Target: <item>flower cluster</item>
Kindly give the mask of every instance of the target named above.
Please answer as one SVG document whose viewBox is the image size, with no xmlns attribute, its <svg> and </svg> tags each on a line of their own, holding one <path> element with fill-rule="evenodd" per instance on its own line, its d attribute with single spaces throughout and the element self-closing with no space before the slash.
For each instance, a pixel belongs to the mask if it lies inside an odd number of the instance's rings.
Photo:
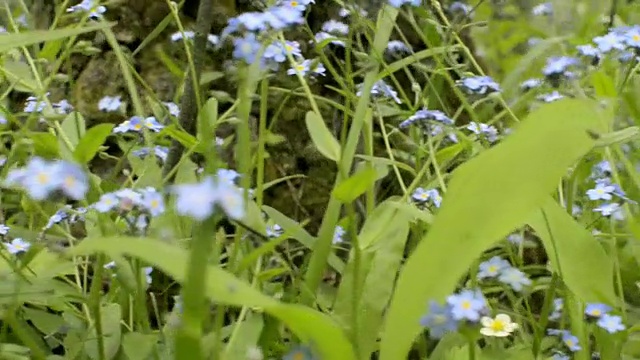
<svg viewBox="0 0 640 360">
<path fill-rule="evenodd" d="M 108 193 L 101 195 L 99 201 L 88 207 L 100 213 L 108 213 L 112 211 L 116 211 L 120 214 L 125 215 L 125 219 L 130 229 L 135 232 L 143 233 L 148 228 L 149 222 L 149 217 L 157 217 L 165 212 L 165 205 L 162 193 L 151 187 L 143 189 L 131 189 L 127 188 Z"/>
<path fill-rule="evenodd" d="M 548 58 L 541 71 L 545 81 L 555 90 L 541 94 L 536 99 L 547 103 L 556 101 L 563 98 L 567 95 L 558 90 L 565 81 L 579 78 L 582 70 L 586 69 L 589 65 L 596 66 L 609 56 L 621 62 L 637 61 L 640 48 L 640 25 L 612 28 L 606 34 L 594 37 L 590 43 L 575 46 L 576 56 L 553 56 Z M 540 79 L 532 78 L 521 83 L 521 90 L 527 91 L 536 88 L 540 88 L 546 83 Z M 549 15 L 553 12 L 550 3 L 544 3 L 534 7 L 534 13 L 541 15 Z"/>
<path fill-rule="evenodd" d="M 480 264 L 479 266 L 478 279 L 488 279 L 497 278 L 498 281 L 511 287 L 515 291 L 519 292 L 523 290 L 525 286 L 531 285 L 531 281 L 524 272 L 514 267 L 506 260 L 498 256 L 495 256 L 490 259 Z"/>
<path fill-rule="evenodd" d="M 449 332 L 455 332 L 461 324 L 474 324 L 479 322 L 483 316 L 489 313 L 489 309 L 486 299 L 480 290 L 475 290 L 465 289 L 457 293 L 449 296 L 444 305 L 434 301 L 429 302 L 429 310 L 427 314 L 420 319 L 420 324 L 429 329 L 429 333 L 432 338 L 440 338 Z"/>
<path fill-rule="evenodd" d="M 491 77 L 487 76 L 470 76 L 457 81 L 458 85 L 462 87 L 468 94 L 483 95 L 501 91 L 500 85 L 494 81 Z"/>
<path fill-rule="evenodd" d="M 471 121 L 466 128 L 475 134 L 484 137 L 488 142 L 493 143 L 498 140 L 498 130 L 493 125 L 489 125 L 484 123 L 478 123 Z"/>
<path fill-rule="evenodd" d="M 157 145 L 152 148 L 146 147 L 136 150 L 132 151 L 132 155 L 142 158 L 144 158 L 150 154 L 151 153 L 152 153 L 163 162 L 166 161 L 168 154 L 169 149 L 166 147 Z"/>
<path fill-rule="evenodd" d="M 74 209 L 71 205 L 67 205 L 62 208 L 58 210 L 55 214 L 50 217 L 47 223 L 43 229 L 45 231 L 53 227 L 54 225 L 59 224 L 65 221 L 71 224 L 84 220 L 84 215 L 87 211 L 87 208 L 81 207 Z"/>
<path fill-rule="evenodd" d="M 399 124 L 399 128 L 405 128 L 415 124 L 417 125 L 432 136 L 444 133 L 448 136 L 446 137 L 453 142 L 458 142 L 457 136 L 452 127 L 455 121 L 439 110 L 430 110 L 423 108 Z"/>
<path fill-rule="evenodd" d="M 396 103 L 401 104 L 402 102 L 398 96 L 397 92 L 383 80 L 377 80 L 372 87 L 370 93 L 372 97 L 385 98 L 389 98 L 395 101 Z M 357 91 L 356 96 L 362 96 L 362 91 L 363 83 L 356 85 Z"/>
<path fill-rule="evenodd" d="M 431 203 L 437 208 L 441 207 L 442 197 L 437 189 L 425 189 L 419 186 L 412 194 L 411 196 L 415 203 L 423 206 Z"/>
<path fill-rule="evenodd" d="M 38 98 L 34 96 L 29 96 L 26 100 L 23 111 L 26 113 L 42 113 L 46 107 L 46 100 L 38 100 Z M 66 114 L 73 110 L 73 106 L 66 100 L 64 99 L 56 103 L 51 103 L 54 113 L 59 114 Z M 45 93 L 45 97 L 49 97 L 49 93 Z"/>
<path fill-rule="evenodd" d="M 178 31 L 170 35 L 171 41 L 176 42 L 182 40 L 192 40 L 195 36 L 195 31 L 187 30 L 183 32 Z M 207 34 L 207 40 L 210 45 L 215 47 L 215 46 L 219 45 L 220 41 L 220 37 L 214 34 Z"/>
<path fill-rule="evenodd" d="M 389 0 L 389 4 L 394 7 L 399 8 L 404 5 L 406 4 L 407 5 L 416 7 L 421 5 L 421 0 Z"/>
<path fill-rule="evenodd" d="M 598 327 L 611 334 L 617 333 L 626 329 L 620 316 L 611 314 L 612 307 L 608 305 L 600 303 L 587 303 L 584 312 L 587 321 L 595 323 Z M 575 352 L 581 350 L 582 348 L 577 337 L 566 330 L 552 329 L 547 329 L 547 333 L 552 336 L 559 336 L 566 349 L 571 352 Z M 563 305 L 563 301 L 561 297 L 554 299 L 554 307 L 553 312 L 549 315 L 549 320 L 554 321 L 559 321 L 562 315 Z M 562 352 L 558 352 L 558 356 L 567 356 Z"/>
<path fill-rule="evenodd" d="M 83 200 L 89 187 L 88 178 L 84 171 L 77 164 L 59 160 L 50 162 L 38 157 L 32 157 L 25 167 L 11 170 L 8 174 L 5 180 L 5 185 L 11 187 L 20 187 L 24 189 L 30 197 L 36 200 L 44 200 L 50 196 L 57 193 L 61 193 L 74 200 Z"/>
<path fill-rule="evenodd" d="M 334 232 L 332 242 L 335 245 L 340 244 L 344 242 L 344 236 L 346 235 L 346 231 L 342 226 L 338 225 L 335 229 Z"/>
<path fill-rule="evenodd" d="M 239 188 L 233 181 L 239 176 L 236 172 L 231 170 L 222 169 L 218 171 L 215 177 L 206 176 L 200 183 L 176 185 L 172 187 L 172 192 L 176 194 L 176 209 L 179 214 L 189 216 L 197 220 L 203 220 L 212 215 L 215 209 L 219 207 L 232 219 L 240 219 L 244 217 L 245 211 L 245 205 L 243 189 Z"/>
<path fill-rule="evenodd" d="M 81 12 L 89 12 L 89 18 L 93 19 L 97 19 L 101 17 L 107 10 L 105 6 L 94 4 L 97 2 L 94 0 L 83 0 L 82 2 L 76 5 L 69 7 L 66 11 L 70 13 Z"/>
<path fill-rule="evenodd" d="M 29 242 L 25 241 L 21 238 L 15 238 L 9 242 L 3 242 L 3 244 L 9 253 L 13 255 L 29 251 L 31 245 Z M 0 224 L 0 237 L 4 238 L 9 233 L 10 227 L 4 224 Z"/>
<path fill-rule="evenodd" d="M 98 104 L 98 108 L 100 111 L 109 112 L 119 111 L 121 109 L 122 105 L 121 96 L 105 96 L 99 100 Z"/>
<path fill-rule="evenodd" d="M 124 121 L 113 129 L 113 133 L 124 133 L 133 131 L 134 132 L 141 132 L 145 129 L 153 131 L 158 132 L 165 127 L 157 121 L 155 117 L 148 117 L 144 118 L 139 116 L 133 116 L 128 120 Z"/>
<path fill-rule="evenodd" d="M 621 205 L 621 201 L 629 201 L 625 193 L 618 184 L 613 183 L 610 177 L 611 173 L 611 166 L 608 161 L 605 160 L 597 164 L 593 167 L 592 176 L 595 186 L 587 191 L 586 194 L 589 199 L 593 201 L 598 201 L 602 202 L 593 210 L 606 217 L 612 217 L 617 220 L 624 220 L 624 215 Z M 613 201 L 614 197 L 620 201 Z"/>
</svg>

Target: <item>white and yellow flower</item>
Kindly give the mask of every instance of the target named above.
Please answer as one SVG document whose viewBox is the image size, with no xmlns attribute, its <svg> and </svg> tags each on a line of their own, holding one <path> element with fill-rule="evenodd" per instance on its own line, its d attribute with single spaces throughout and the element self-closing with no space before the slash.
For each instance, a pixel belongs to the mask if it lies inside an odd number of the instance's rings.
<svg viewBox="0 0 640 360">
<path fill-rule="evenodd" d="M 494 318 L 488 317 L 484 317 L 480 320 L 483 327 L 480 331 L 481 335 L 496 337 L 507 337 L 512 333 L 519 327 L 517 323 L 512 322 L 510 317 L 505 314 L 499 314 Z"/>
</svg>

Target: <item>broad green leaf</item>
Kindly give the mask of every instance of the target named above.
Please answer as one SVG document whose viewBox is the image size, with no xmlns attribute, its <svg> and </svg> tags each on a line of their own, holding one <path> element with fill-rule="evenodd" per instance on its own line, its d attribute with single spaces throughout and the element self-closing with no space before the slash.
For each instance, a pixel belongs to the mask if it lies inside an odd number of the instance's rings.
<svg viewBox="0 0 640 360">
<path fill-rule="evenodd" d="M 303 306 L 292 304 L 286 304 L 265 295 L 226 271 L 210 265 L 207 269 L 206 296 L 213 302 L 230 305 L 261 308 L 266 312 L 286 323 L 297 336 L 304 342 L 313 343 L 323 358 L 339 360 L 355 360 L 353 349 L 340 328 L 327 316 L 317 311 Z M 150 264 L 167 274 L 179 282 L 184 282 L 186 273 L 186 267 L 189 257 L 186 250 L 159 240 L 148 238 L 126 237 L 115 237 L 111 238 L 89 238 L 84 240 L 75 248 L 69 251 L 68 255 L 73 256 L 100 253 L 131 256 Z"/>
<path fill-rule="evenodd" d="M 603 69 L 601 69 L 591 73 L 591 82 L 598 97 L 609 97 L 613 98 L 617 97 L 617 92 L 616 87 L 613 80 L 611 76 L 606 73 Z"/>
<path fill-rule="evenodd" d="M 122 347 L 124 354 L 130 360 L 143 360 L 148 358 L 151 354 L 156 343 L 157 343 L 158 339 L 155 335 L 149 334 L 143 334 L 135 332 L 124 334 L 122 342 Z"/>
<path fill-rule="evenodd" d="M 29 321 L 41 332 L 46 335 L 50 335 L 58 332 L 65 323 L 61 316 L 46 311 L 25 307 L 22 309 L 24 316 L 24 318 Z"/>
<path fill-rule="evenodd" d="M 120 323 L 121 319 L 121 309 L 119 304 L 113 303 L 102 306 L 100 311 L 102 323 L 102 337 L 104 344 L 104 357 L 100 356 L 97 338 L 99 337 L 95 327 L 91 328 L 84 346 L 85 351 L 89 357 L 93 360 L 103 359 L 110 360 L 115 357 L 119 350 L 121 342 L 121 327 Z"/>
<path fill-rule="evenodd" d="M 353 337 L 358 339 L 361 359 L 369 359 L 372 352 L 376 350 L 376 345 L 383 319 L 384 311 L 387 307 L 393 291 L 397 273 L 404 255 L 405 244 L 408 238 L 410 217 L 393 206 L 394 201 L 390 200 L 379 205 L 367 219 L 358 237 L 359 244 L 362 251 L 357 275 L 353 250 L 339 289 L 334 312 L 351 332 Z M 352 312 L 354 300 L 358 302 L 356 315 Z"/>
<path fill-rule="evenodd" d="M 53 158 L 60 158 L 60 150 L 58 140 L 53 134 L 44 132 L 30 132 L 29 137 L 33 144 L 35 154 L 44 158 L 52 159 Z"/>
<path fill-rule="evenodd" d="M 332 195 L 339 200 L 345 203 L 349 203 L 353 201 L 374 185 L 377 178 L 378 173 L 375 167 L 370 165 L 362 168 L 353 175 L 342 182 L 335 187 L 332 192 Z"/>
<path fill-rule="evenodd" d="M 90 128 L 79 141 L 74 152 L 74 158 L 82 164 L 86 164 L 95 156 L 110 134 L 114 126 L 113 124 L 100 124 Z"/>
<path fill-rule="evenodd" d="M 604 111 L 596 101 L 568 99 L 542 106 L 532 113 L 514 132 L 497 145 L 483 152 L 454 171 L 444 202 L 428 233 L 408 259 L 399 277 L 395 293 L 389 310 L 381 344 L 381 360 L 393 360 L 405 358 L 415 337 L 420 331 L 419 318 L 425 311 L 429 300 L 442 300 L 455 289 L 457 283 L 474 259 L 495 242 L 526 222 L 533 211 L 542 205 L 570 166 L 594 146 L 594 139 L 588 135 L 587 130 L 597 131 L 607 127 L 602 119 Z"/>
<path fill-rule="evenodd" d="M 338 162 L 340 159 L 341 153 L 341 149 L 340 145 L 333 135 L 330 132 L 321 116 L 312 111 L 306 113 L 305 121 L 309 134 L 315 146 L 320 153 L 329 159 Z"/>
<path fill-rule="evenodd" d="M 86 134 L 86 125 L 83 116 L 77 112 L 72 112 L 63 120 L 57 133 L 58 141 L 61 155 L 64 160 L 71 161 L 74 159 L 74 152 L 81 138 Z"/>
<path fill-rule="evenodd" d="M 559 205 L 550 196 L 541 208 L 534 211 L 528 223 L 542 240 L 554 271 L 560 274 L 564 283 L 576 296 L 581 302 L 597 302 L 617 305 L 613 282 L 614 278 L 613 265 L 600 243 L 583 227 L 578 223 Z"/>
<path fill-rule="evenodd" d="M 6 60 L 0 69 L 4 74 L 9 83 L 14 85 L 15 90 L 23 92 L 37 92 L 38 87 L 30 67 L 26 62 L 10 60 Z"/>
<path fill-rule="evenodd" d="M 79 27 L 62 29 L 48 30 L 43 30 L 27 31 L 19 33 L 8 33 L 0 35 L 0 54 L 17 47 L 27 46 L 44 42 L 67 38 L 73 36 L 85 33 L 106 29 L 116 24 L 104 22 L 99 24 L 83 27 Z"/>
<path fill-rule="evenodd" d="M 247 350 L 251 347 L 255 347 L 259 340 L 264 326 L 263 315 L 250 312 L 245 320 L 239 323 L 234 324 L 233 326 L 239 326 L 234 342 L 227 345 L 223 359 L 229 360 L 242 359 L 247 357 Z"/>
<path fill-rule="evenodd" d="M 148 156 L 143 159 L 131 155 L 128 157 L 132 167 L 133 173 L 138 176 L 135 185 L 138 188 L 143 188 L 149 186 L 155 187 L 162 182 L 162 169 L 158 164 L 154 156 Z"/>
</svg>

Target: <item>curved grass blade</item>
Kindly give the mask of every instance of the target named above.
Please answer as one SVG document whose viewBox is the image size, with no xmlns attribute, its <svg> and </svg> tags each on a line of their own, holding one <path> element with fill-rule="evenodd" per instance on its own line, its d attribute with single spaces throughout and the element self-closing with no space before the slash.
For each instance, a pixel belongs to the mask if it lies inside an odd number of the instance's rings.
<svg viewBox="0 0 640 360">
<path fill-rule="evenodd" d="M 426 309 L 428 300 L 442 300 L 455 289 L 457 283 L 474 259 L 495 242 L 526 222 L 534 210 L 542 205 L 569 167 L 592 148 L 595 142 L 587 133 L 587 129 L 603 129 L 605 124 L 601 120 L 603 112 L 596 101 L 569 99 L 543 106 L 534 112 L 515 131 L 499 144 L 466 163 L 454 172 L 445 200 L 428 233 L 410 257 L 400 275 L 387 317 L 381 344 L 381 360 L 392 360 L 405 358 L 415 337 L 420 331 L 419 319 Z"/>
<path fill-rule="evenodd" d="M 313 345 L 323 358 L 339 360 L 356 360 L 354 350 L 342 331 L 335 322 L 322 313 L 300 305 L 286 304 L 263 294 L 237 278 L 228 272 L 217 267 L 209 266 L 206 287 L 206 295 L 210 300 L 221 304 L 259 308 L 286 323 L 293 332 L 303 341 Z M 67 254 L 72 255 L 86 255 L 96 253 L 102 253 L 120 256 L 125 255 L 137 258 L 156 267 L 179 282 L 184 282 L 186 274 L 186 265 L 189 258 L 187 251 L 181 248 L 162 241 L 147 238 L 123 237 L 112 237 L 110 238 L 88 238 Z"/>
</svg>

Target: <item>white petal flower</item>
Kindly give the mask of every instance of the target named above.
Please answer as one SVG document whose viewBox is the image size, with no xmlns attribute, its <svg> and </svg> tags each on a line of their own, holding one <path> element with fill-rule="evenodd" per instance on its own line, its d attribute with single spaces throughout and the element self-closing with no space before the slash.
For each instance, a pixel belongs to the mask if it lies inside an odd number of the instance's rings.
<svg viewBox="0 0 640 360">
<path fill-rule="evenodd" d="M 493 319 L 489 317 L 484 317 L 480 320 L 483 327 L 480 331 L 481 335 L 496 337 L 507 337 L 514 331 L 518 328 L 518 324 L 512 322 L 509 316 L 505 314 L 499 314 Z"/>
</svg>

